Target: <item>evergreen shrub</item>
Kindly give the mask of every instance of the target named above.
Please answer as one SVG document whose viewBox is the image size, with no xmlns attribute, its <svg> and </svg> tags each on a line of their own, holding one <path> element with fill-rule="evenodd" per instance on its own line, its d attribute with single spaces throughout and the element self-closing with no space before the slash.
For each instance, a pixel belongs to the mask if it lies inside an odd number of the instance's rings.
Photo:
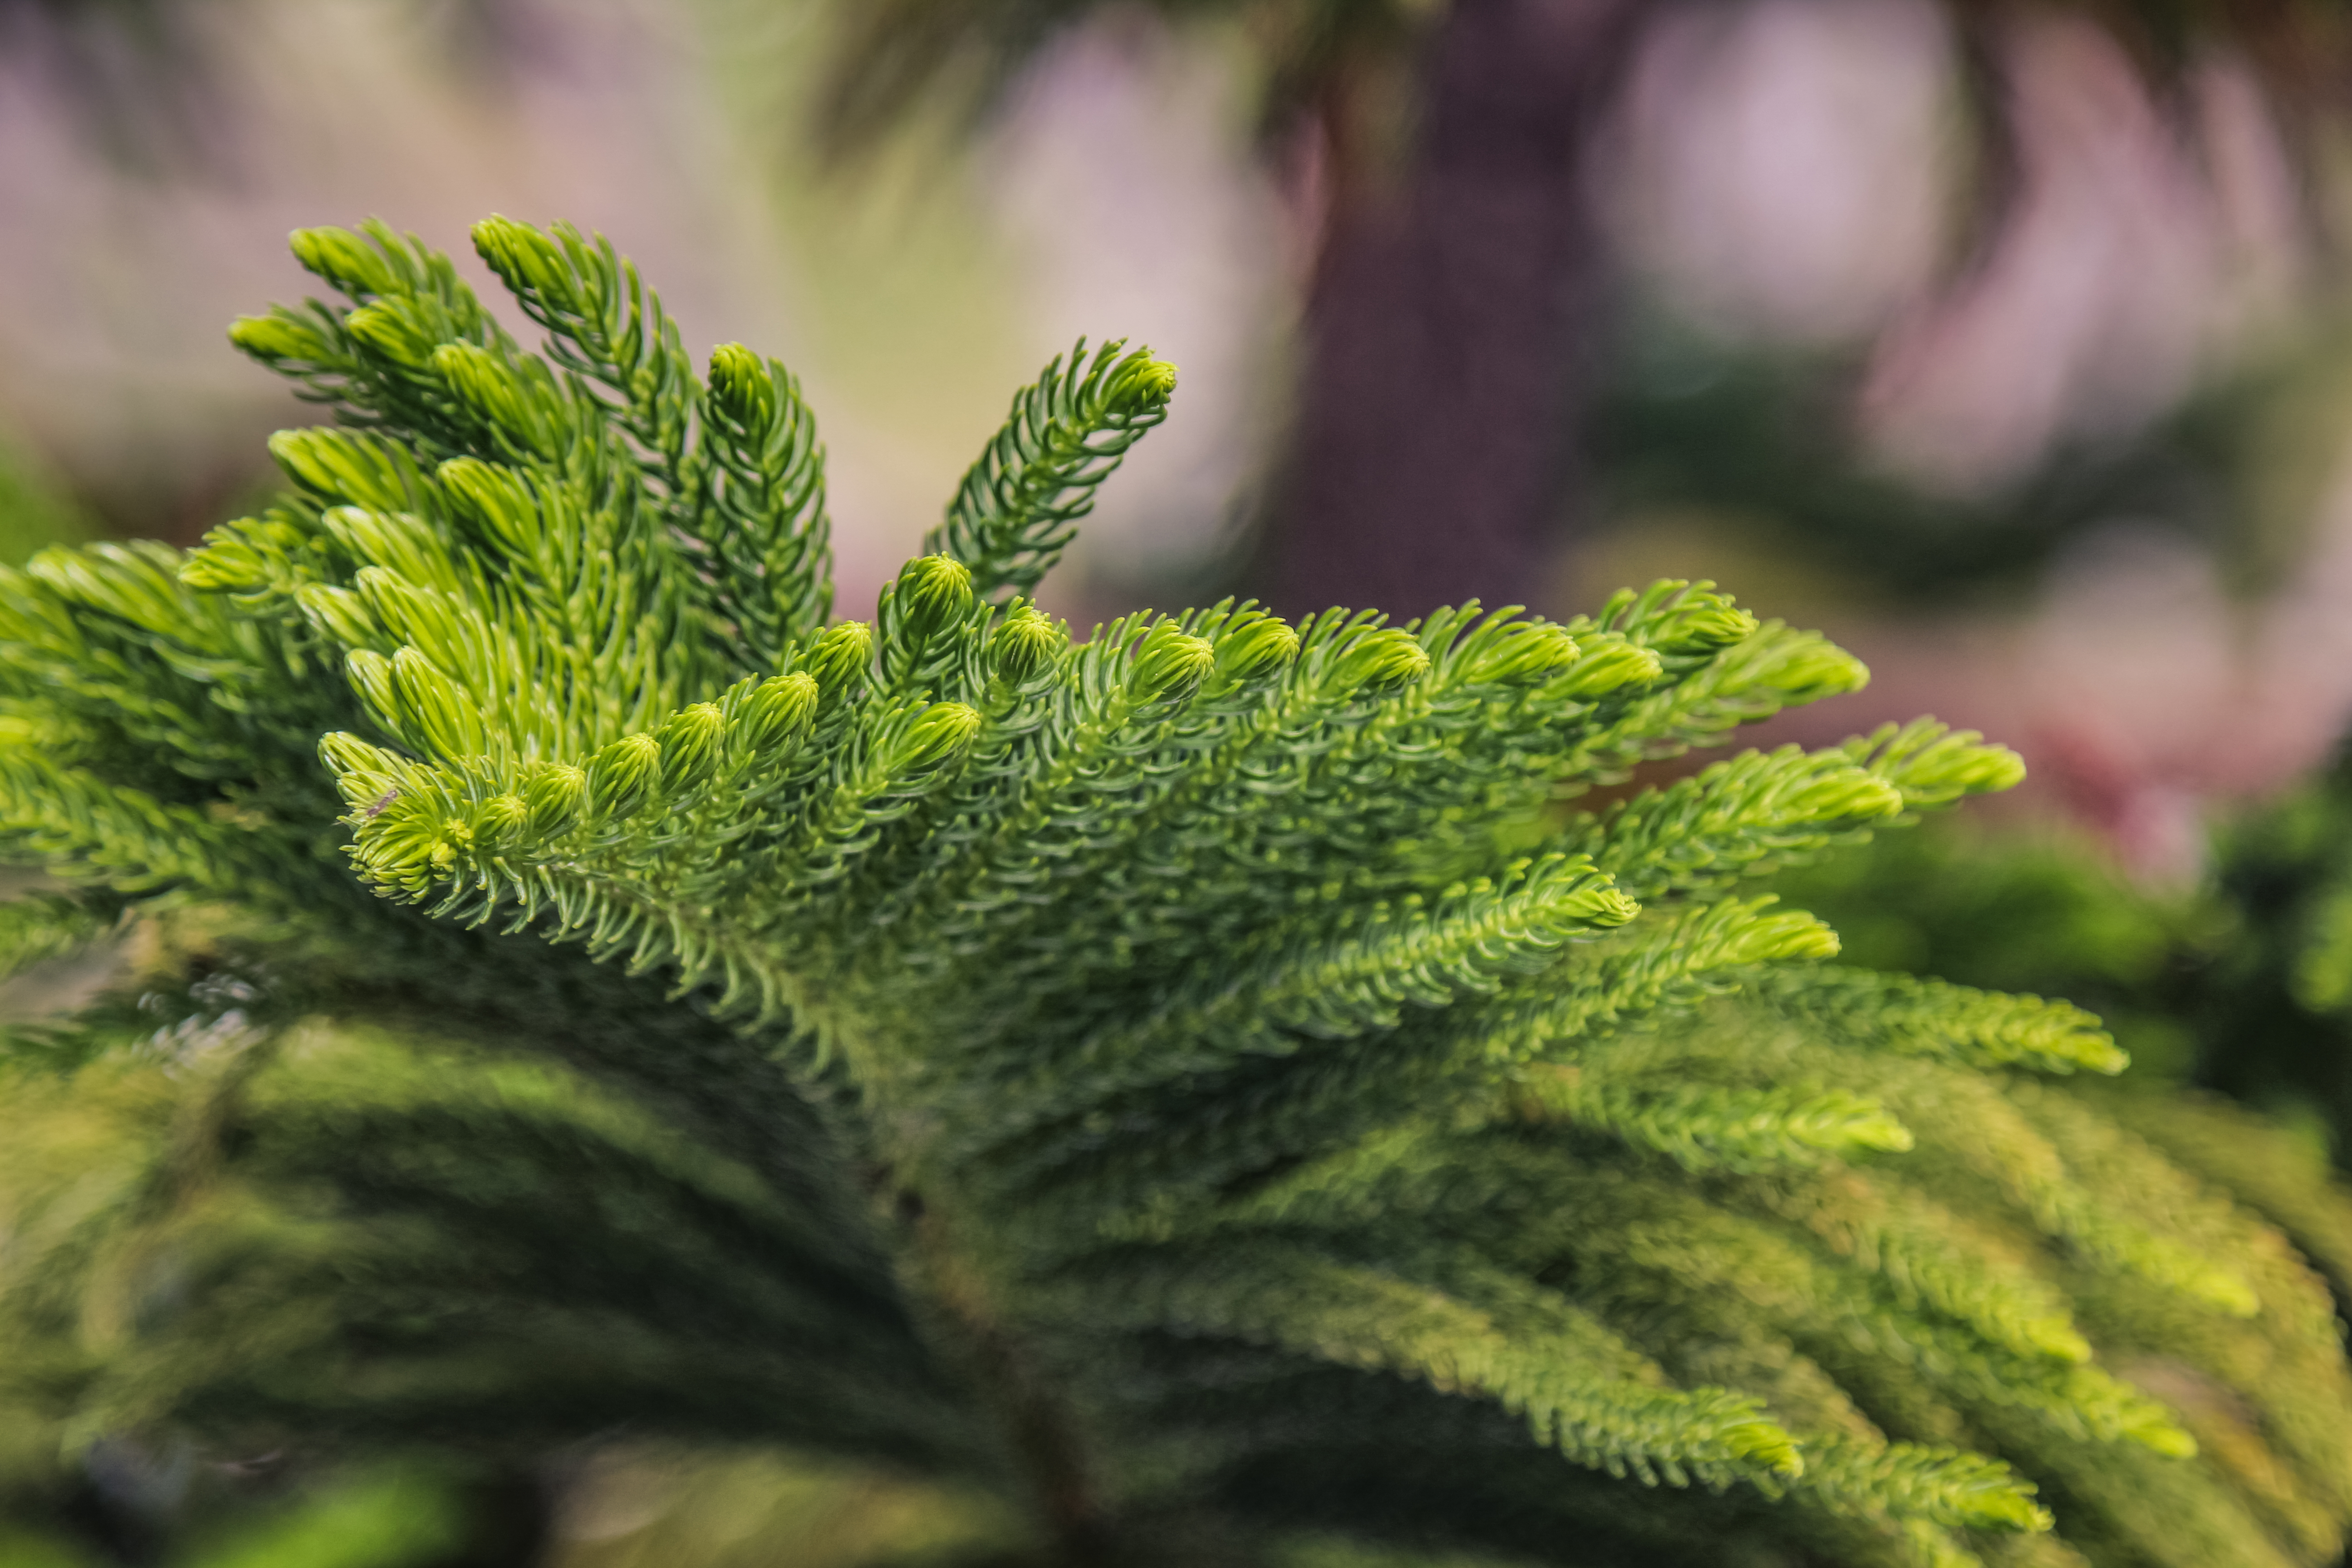
<svg viewBox="0 0 2352 1568">
<path fill-rule="evenodd" d="M 1402 625 L 1335 609 L 1291 626 L 1246 603 L 1119 617 L 1079 640 L 1028 598 L 1122 455 L 1166 416 L 1175 374 L 1146 351 L 1081 346 L 1029 388 L 869 620 L 833 620 L 821 447 L 786 368 L 730 344 L 698 374 L 654 296 L 604 242 L 493 217 L 474 242 L 546 341 L 522 349 L 433 250 L 381 226 L 298 233 L 296 255 L 341 297 L 240 321 L 232 338 L 336 416 L 273 439 L 285 493 L 186 553 L 147 543 L 54 551 L 0 576 L 0 837 L 49 890 L 7 907 L 12 963 L 114 943 L 116 984 L 10 1037 L 0 1228 L 6 1475 L 29 1497 L 100 1443 L 173 1438 L 214 1455 L 540 1454 L 614 1435 L 776 1446 L 977 1488 L 1029 1521 L 992 1563 L 1327 1562 L 1345 1546 L 1575 1563 L 2319 1564 L 2352 1515 L 2352 1392 L 2329 1289 L 2274 1223 L 2054 1081 L 2125 1064 L 2097 1021 L 2071 1005 L 1836 965 L 1830 928 L 1756 891 L 1757 878 L 2021 776 L 2014 754 L 1925 721 L 1820 751 L 1749 752 L 1637 792 L 1634 771 L 1866 679 L 1853 657 L 1694 583 L 1663 582 L 1568 622 L 1462 605 Z"/>
</svg>

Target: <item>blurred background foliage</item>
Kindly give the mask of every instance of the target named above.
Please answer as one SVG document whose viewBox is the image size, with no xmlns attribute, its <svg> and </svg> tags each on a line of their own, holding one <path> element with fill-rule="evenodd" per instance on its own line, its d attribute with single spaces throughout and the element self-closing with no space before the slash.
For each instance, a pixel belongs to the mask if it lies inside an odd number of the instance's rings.
<svg viewBox="0 0 2352 1568">
<path fill-rule="evenodd" d="M 1344 601 L 1407 614 L 1469 595 L 1560 612 L 1660 573 L 1715 576 L 1760 609 L 1822 626 L 1879 672 L 1833 723 L 1930 710 L 2018 746 L 2036 774 L 2013 808 L 1888 837 L 1865 856 L 1786 875 L 1782 891 L 1842 931 L 1849 961 L 2074 999 L 2104 1014 L 2140 1064 L 2118 1096 L 2185 1084 L 2288 1119 L 2319 1161 L 2352 1152 L 2352 765 L 2336 763 L 2352 700 L 2352 26 L 2334 5 L 2283 0 L 0 0 L 0 559 L 100 534 L 192 539 L 268 481 L 260 436 L 310 415 L 219 341 L 232 315 L 303 291 L 280 241 L 292 226 L 378 214 L 447 247 L 488 210 L 600 228 L 657 276 L 694 351 L 731 336 L 784 354 L 826 411 L 843 594 L 854 604 L 896 570 L 1016 384 L 1083 331 L 1146 340 L 1184 370 L 1178 416 L 1139 457 L 1053 590 L 1074 619 L 1234 589 L 1293 610 Z M 358 1460 L 222 1466 L 101 1445 L 66 1463 L 0 1446 L 0 1563 L 251 1568 L 989 1563 L 1024 1560 L 1020 1526 L 970 1499 L 775 1452 L 681 1453 L 620 1435 L 530 1474 L 389 1471 Z M 83 978 L 35 967 L 0 995 L 19 1017 Z M 1388 1568 L 1336 1541 L 1300 1541 L 1296 1568 Z"/>
</svg>

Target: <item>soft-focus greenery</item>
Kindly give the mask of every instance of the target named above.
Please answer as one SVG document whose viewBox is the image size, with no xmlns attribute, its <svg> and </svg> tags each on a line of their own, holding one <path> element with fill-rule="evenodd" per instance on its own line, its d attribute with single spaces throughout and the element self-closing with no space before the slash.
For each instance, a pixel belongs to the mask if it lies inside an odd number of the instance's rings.
<svg viewBox="0 0 2352 1568">
<path fill-rule="evenodd" d="M 86 516 L 34 470 L 34 467 L 19 454 L 0 448 L 0 563 L 19 565 L 42 547 L 88 539 L 95 531 Z"/>
</svg>

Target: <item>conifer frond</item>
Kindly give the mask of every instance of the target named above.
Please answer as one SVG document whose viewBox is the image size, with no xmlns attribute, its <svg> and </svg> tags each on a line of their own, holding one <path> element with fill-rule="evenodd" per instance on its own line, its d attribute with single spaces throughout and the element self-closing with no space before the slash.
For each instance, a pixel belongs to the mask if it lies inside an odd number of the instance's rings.
<svg viewBox="0 0 2352 1568">
<path fill-rule="evenodd" d="M 1716 1087 L 1631 1085 L 1612 1079 L 1589 1079 L 1580 1068 L 1565 1068 L 1539 1073 L 1531 1079 L 1523 1104 L 1532 1114 L 1558 1117 L 1667 1155 L 1687 1169 L 1751 1172 L 1819 1163 L 1824 1157 L 1905 1152 L 1914 1145 L 1909 1131 L 1875 1100 L 1843 1091 L 1783 1088 L 1750 1091 Z"/>
<path fill-rule="evenodd" d="M 1906 1307 L 1924 1305 L 1942 1316 L 1967 1323 L 1988 1339 L 2021 1354 L 2082 1363 L 2093 1353 L 2061 1296 L 2022 1248 L 1969 1221 L 1905 1184 L 1895 1169 L 1880 1174 L 1834 1171 L 1811 1182 L 1792 1180 L 1758 1189 L 1757 1201 L 1820 1237 L 1832 1252 L 1878 1275 Z"/>
<path fill-rule="evenodd" d="M 699 538 L 709 556 L 716 611 L 734 627 L 737 666 L 747 672 L 776 670 L 793 640 L 822 629 L 834 601 L 824 473 L 824 455 L 796 379 L 779 361 L 761 358 L 738 343 L 713 350 L 702 407 L 705 448 L 709 459 Z"/>
<path fill-rule="evenodd" d="M 602 236 L 592 239 L 566 223 L 545 231 L 496 215 L 474 226 L 476 251 L 509 289 L 524 312 L 548 331 L 548 357 L 557 365 L 609 392 L 617 403 L 617 417 L 670 499 L 682 503 L 691 499 L 688 450 L 698 398 L 695 377 L 674 325 L 630 264 Z"/>
<path fill-rule="evenodd" d="M 2070 1004 L 2036 997 L 1982 992 L 1932 979 L 1840 969 L 1776 971 L 1757 980 L 1754 992 L 1780 1013 L 1830 1037 L 1864 1048 L 1936 1056 L 1959 1064 L 1991 1068 L 2018 1066 L 2063 1074 L 2080 1069 L 2111 1075 L 2124 1070 L 2128 1059 L 2093 1016 Z"/>
<path fill-rule="evenodd" d="M 1715 764 L 1694 777 L 1629 801 L 1581 829 L 1593 852 L 1635 895 L 1653 899 L 1678 891 L 1713 890 L 1743 875 L 1771 868 L 1774 855 L 1818 849 L 1903 810 L 1902 794 L 1885 781 L 1849 762 L 1842 749 L 1809 756 L 1792 746 Z"/>
<path fill-rule="evenodd" d="M 1921 721 L 1899 731 L 1891 724 L 1868 740 L 1809 754 L 1792 746 L 1719 763 L 1665 789 L 1648 792 L 1580 826 L 1565 847 L 1585 849 L 1635 898 L 1654 899 L 1666 893 L 1712 890 L 1860 835 L 1908 808 L 1944 805 L 1972 792 L 2010 787 L 2022 776 L 2022 764 L 2007 748 L 1980 746 L 1974 732 L 1948 733 L 1944 726 Z"/>
<path fill-rule="evenodd" d="M 432 449 L 461 450 L 462 426 L 453 416 L 446 388 L 430 371 L 432 354 L 441 344 L 461 344 L 501 356 L 512 355 L 512 341 L 459 278 L 446 257 L 373 219 L 355 232 L 333 228 L 299 229 L 291 237 L 291 247 L 301 265 L 352 301 L 349 310 L 310 300 L 302 308 L 275 307 L 263 316 L 240 318 L 230 329 L 231 342 L 259 363 L 297 383 L 307 400 L 331 405 L 350 424 L 395 426 Z"/>
<path fill-rule="evenodd" d="M 1717 652 L 1679 653 L 1670 668 L 1660 660 L 1664 682 L 1633 679 L 1614 687 L 1628 699 L 1605 704 L 1591 731 L 1563 758 L 1562 778 L 1601 784 L 1619 783 L 1641 762 L 1680 756 L 1695 746 L 1719 744 L 1740 724 L 1759 721 L 1782 710 L 1858 689 L 1867 683 L 1867 670 L 1852 656 L 1816 634 L 1769 621 Z M 1636 622 L 1631 632 L 1619 631 L 1641 652 L 1657 659 L 1657 652 L 1638 640 L 1643 627 Z M 1630 658 L 1608 661 L 1610 673 L 1640 669 Z M 1572 636 L 1581 631 L 1577 620 L 1566 624 Z"/>
<path fill-rule="evenodd" d="M 2034 1500 L 2034 1489 L 2008 1468 L 1968 1452 L 1900 1444 L 1873 1450 L 1853 1443 L 1826 1443 L 1814 1449 L 1806 1490 L 1830 1506 L 1937 1526 L 2032 1531 L 2049 1529 L 2053 1516 Z"/>
<path fill-rule="evenodd" d="M 1212 1334 L 1276 1345 L 1344 1365 L 1390 1372 L 1429 1383 L 1442 1391 L 1490 1398 L 1526 1420 L 1535 1439 L 1574 1460 L 1652 1485 L 1795 1478 L 1804 1469 L 1796 1444 L 1751 1401 L 1721 1390 L 1672 1390 L 1640 1354 L 1597 1321 L 1563 1302 L 1531 1307 L 1532 1291 L 1519 1290 L 1517 1321 L 1506 1327 L 1491 1313 L 1427 1284 L 1295 1248 L 1264 1246 L 1221 1248 L 1216 1258 L 1164 1257 L 1109 1277 L 1114 1317 L 1184 1334 Z"/>
<path fill-rule="evenodd" d="M 1093 508 L 1096 490 L 1144 434 L 1164 421 L 1175 383 L 1175 368 L 1141 347 L 1123 353 L 1125 340 L 1108 341 L 1089 353 L 1082 338 L 1066 357 L 1055 355 L 1034 384 L 1016 394 L 1004 425 L 965 476 L 941 525 L 924 539 L 926 552 L 943 552 L 969 567 L 978 595 L 1029 595 L 1075 536 L 1076 522 Z"/>
<path fill-rule="evenodd" d="M 1577 1055 L 1623 1025 L 1742 987 L 1774 963 L 1824 959 L 1837 953 L 1836 934 L 1808 913 L 1777 909 L 1776 894 L 1743 900 L 1727 899 L 1654 916 L 1608 941 L 1594 942 L 1561 965 L 1561 971 L 1502 999 L 1501 1005 L 1472 1026 L 1471 1037 L 1489 1061 L 1504 1063 Z"/>
</svg>

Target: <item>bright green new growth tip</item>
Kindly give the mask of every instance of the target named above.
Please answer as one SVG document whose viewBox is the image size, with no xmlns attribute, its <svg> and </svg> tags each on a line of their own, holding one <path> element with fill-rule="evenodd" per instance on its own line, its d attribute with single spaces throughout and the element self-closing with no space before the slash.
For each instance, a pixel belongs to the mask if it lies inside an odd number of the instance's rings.
<svg viewBox="0 0 2352 1568">
<path fill-rule="evenodd" d="M 272 442 L 289 489 L 186 556 L 152 544 L 54 552 L 0 578 L 0 833 L 77 895 L 11 910 L 5 940 L 37 957 L 139 923 L 153 951 L 125 996 L 21 1041 L 11 1113 L 37 1158 L 0 1184 L 0 1307 L 22 1343 L 72 1346 L 0 1373 L 0 1403 L 69 1446 L 110 1431 L 543 1449 L 613 1429 L 787 1444 L 976 1482 L 1032 1510 L 1035 1563 L 1276 1562 L 1306 1531 L 1558 1563 L 2264 1565 L 2326 1561 L 2352 1514 L 2352 1394 L 2326 1289 L 2274 1229 L 2040 1074 L 2123 1066 L 2096 1020 L 2063 1005 L 1832 966 L 1835 935 L 1745 883 L 2022 773 L 2013 753 L 1924 721 L 1819 752 L 1747 752 L 1591 811 L 1582 793 L 1866 679 L 1852 657 L 1694 584 L 1664 582 L 1567 623 L 1465 605 L 1400 626 L 1336 609 L 1291 626 L 1246 603 L 1118 619 L 1081 641 L 1028 602 L 1102 482 L 1169 408 L 1173 369 L 1116 342 L 1049 364 L 867 619 L 833 622 L 822 447 L 789 372 L 731 344 L 698 376 L 654 296 L 605 243 L 494 217 L 475 245 L 548 340 L 523 351 L 432 250 L 380 226 L 298 234 L 299 258 L 347 298 L 240 321 L 232 338 L 338 415 Z"/>
</svg>

